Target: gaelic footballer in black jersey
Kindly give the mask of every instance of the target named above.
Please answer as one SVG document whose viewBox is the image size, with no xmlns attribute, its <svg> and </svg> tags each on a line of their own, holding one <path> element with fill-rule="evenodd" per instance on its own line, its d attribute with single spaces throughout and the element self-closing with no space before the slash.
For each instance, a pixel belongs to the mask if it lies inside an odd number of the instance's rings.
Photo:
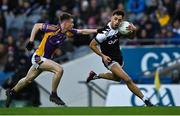
<svg viewBox="0 0 180 116">
<path fill-rule="evenodd" d="M 93 80 L 98 79 L 104 79 L 120 82 L 123 80 L 130 90 L 143 101 L 146 105 L 147 106 L 153 106 L 153 105 L 148 98 L 149 97 L 144 96 L 143 94 L 133 81 L 129 75 L 122 69 L 123 62 L 122 51 L 121 53 L 119 42 L 122 37 L 119 31 L 120 24 L 122 23 L 124 16 L 124 11 L 117 9 L 115 10 L 114 10 L 112 14 L 111 19 L 107 26 L 101 29 L 99 29 L 97 30 L 98 34 L 97 34 L 95 39 L 93 39 L 89 45 L 92 50 L 98 55 L 102 58 L 104 65 L 112 72 L 101 73 L 97 74 L 93 71 L 92 70 L 90 71 L 86 81 L 88 83 Z M 131 33 L 127 33 L 126 37 L 127 36 L 130 36 L 132 33 L 136 31 L 136 27 L 131 23 L 127 28 Z M 100 45 L 100 49 L 96 46 Z"/>
<path fill-rule="evenodd" d="M 118 30 L 119 29 L 112 29 L 110 23 L 108 23 L 108 25 L 104 28 L 103 28 L 102 32 L 97 34 L 95 38 L 95 39 L 100 46 L 101 52 L 106 55 L 110 57 L 111 59 L 111 63 L 110 61 L 107 65 L 105 62 L 103 62 L 105 66 L 109 69 L 110 69 L 110 68 L 113 64 L 118 63 L 121 65 L 119 66 L 123 66 L 123 59 L 122 52 L 121 52 L 119 43 L 120 41 L 121 35 Z"/>
</svg>

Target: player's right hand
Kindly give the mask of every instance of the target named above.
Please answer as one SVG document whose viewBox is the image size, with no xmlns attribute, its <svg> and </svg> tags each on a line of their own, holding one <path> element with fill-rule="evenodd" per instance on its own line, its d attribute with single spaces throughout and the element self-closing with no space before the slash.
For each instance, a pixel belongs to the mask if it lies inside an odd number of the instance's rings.
<svg viewBox="0 0 180 116">
<path fill-rule="evenodd" d="M 34 48 L 34 42 L 29 41 L 26 46 L 27 50 L 30 51 Z"/>
<path fill-rule="evenodd" d="M 134 31 L 136 31 L 136 27 L 131 23 L 130 24 L 127 28 L 127 30 Z"/>
<path fill-rule="evenodd" d="M 103 55 L 103 57 L 102 58 L 105 64 L 109 64 L 110 61 L 111 63 L 111 58 L 109 56 Z"/>
</svg>

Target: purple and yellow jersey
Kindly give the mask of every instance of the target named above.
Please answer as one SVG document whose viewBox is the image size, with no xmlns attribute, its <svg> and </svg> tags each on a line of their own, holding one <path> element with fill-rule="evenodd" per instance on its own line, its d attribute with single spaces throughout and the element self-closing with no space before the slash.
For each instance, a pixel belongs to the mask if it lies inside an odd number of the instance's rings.
<svg viewBox="0 0 180 116">
<path fill-rule="evenodd" d="M 44 36 L 39 46 L 38 45 L 38 49 L 34 52 L 39 56 L 42 56 L 49 59 L 51 58 L 54 52 L 64 41 L 67 37 L 71 37 L 75 35 L 77 32 L 77 30 L 73 29 L 70 30 L 65 33 L 61 33 L 62 30 L 61 30 L 60 26 L 48 24 L 43 24 L 42 31 L 45 32 Z"/>
</svg>

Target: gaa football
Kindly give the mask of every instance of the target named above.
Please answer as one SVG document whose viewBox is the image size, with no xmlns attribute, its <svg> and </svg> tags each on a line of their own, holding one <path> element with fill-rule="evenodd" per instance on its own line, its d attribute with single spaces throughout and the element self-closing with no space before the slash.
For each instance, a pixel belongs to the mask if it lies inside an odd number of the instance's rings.
<svg viewBox="0 0 180 116">
<path fill-rule="evenodd" d="M 132 32 L 133 31 L 128 29 L 128 27 L 133 23 L 131 23 L 127 21 L 123 21 L 123 23 L 122 21 L 119 27 L 119 32 L 124 35 L 128 34 Z"/>
</svg>

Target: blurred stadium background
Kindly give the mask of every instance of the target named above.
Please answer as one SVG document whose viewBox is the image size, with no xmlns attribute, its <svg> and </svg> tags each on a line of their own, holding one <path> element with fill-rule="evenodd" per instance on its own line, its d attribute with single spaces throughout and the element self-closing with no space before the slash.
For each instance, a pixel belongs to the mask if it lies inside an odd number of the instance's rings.
<svg viewBox="0 0 180 116">
<path fill-rule="evenodd" d="M 164 106 L 180 106 L 180 51 L 180 23 L 179 19 L 180 11 L 180 0 L 0 0 L 0 107 L 4 107 L 5 93 L 5 89 L 10 88 L 21 78 L 25 75 L 29 67 L 31 66 L 30 59 L 33 52 L 26 52 L 25 45 L 29 38 L 32 27 L 37 22 L 58 24 L 58 16 L 64 11 L 74 14 L 75 19 L 75 28 L 98 28 L 104 26 L 109 20 L 112 11 L 117 8 L 126 10 L 126 20 L 133 22 L 138 29 L 136 36 L 133 40 L 125 39 L 120 40 L 125 62 L 124 68 L 147 96 L 151 98 L 153 104 Z M 87 84 L 85 82 L 89 71 L 93 70 L 98 73 L 106 71 L 99 57 L 92 53 L 88 46 L 89 43 L 95 35 L 86 36 L 80 35 L 72 40 L 67 40 L 56 52 L 54 60 L 59 63 L 61 63 L 64 68 L 65 72 L 59 87 L 58 93 L 67 104 L 69 106 L 143 106 L 144 104 L 129 91 L 123 83 L 119 84 L 111 81 L 101 80 L 97 80 Z M 44 72 L 37 78 L 33 84 L 18 94 L 13 102 L 12 107 L 23 107 L 27 106 L 46 107 L 52 107 L 57 106 L 49 101 L 49 94 L 51 86 L 52 73 Z M 39 32 L 35 40 L 37 46 L 41 40 L 43 32 Z M 154 84 L 155 77 L 160 79 L 160 83 Z"/>
</svg>

